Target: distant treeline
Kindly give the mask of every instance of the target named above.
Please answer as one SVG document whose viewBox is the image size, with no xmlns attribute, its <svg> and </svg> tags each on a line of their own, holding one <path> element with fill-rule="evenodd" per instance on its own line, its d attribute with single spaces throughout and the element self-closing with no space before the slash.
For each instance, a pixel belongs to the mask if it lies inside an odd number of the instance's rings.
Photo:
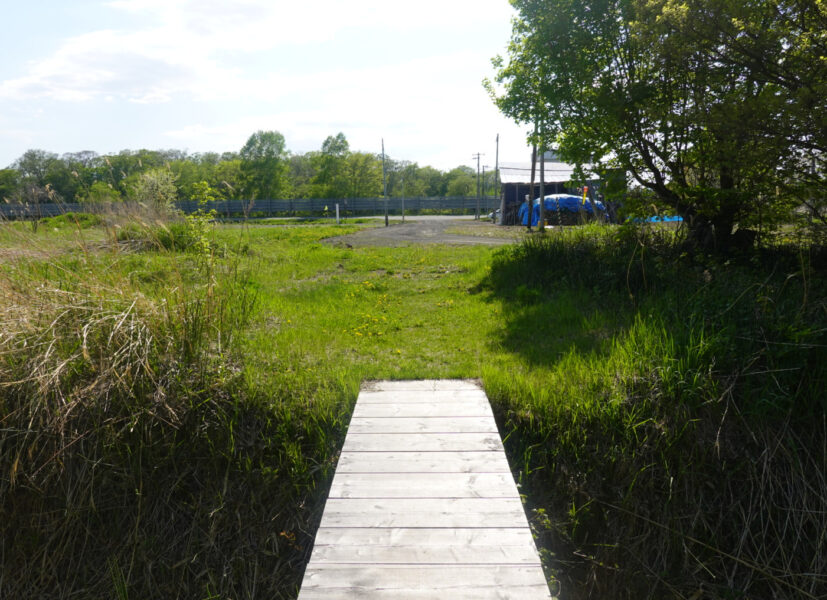
<svg viewBox="0 0 827 600">
<path fill-rule="evenodd" d="M 238 152 L 211 152 L 190 154 L 180 150 L 124 150 L 115 154 L 101 155 L 89 150 L 60 155 L 39 149 L 28 150 L 6 169 L 0 169 L 0 199 L 10 203 L 149 201 L 256 199 L 315 198 L 347 199 L 382 196 L 382 155 L 351 150 L 344 133 L 329 136 L 318 151 L 294 153 L 287 150 L 284 137 L 278 131 L 260 131 L 253 134 Z M 466 165 L 445 171 L 407 161 L 393 160 L 385 156 L 388 195 L 392 197 L 407 196 L 471 196 L 477 193 L 476 172 Z M 493 174 L 486 174 L 486 191 L 493 193 Z"/>
</svg>

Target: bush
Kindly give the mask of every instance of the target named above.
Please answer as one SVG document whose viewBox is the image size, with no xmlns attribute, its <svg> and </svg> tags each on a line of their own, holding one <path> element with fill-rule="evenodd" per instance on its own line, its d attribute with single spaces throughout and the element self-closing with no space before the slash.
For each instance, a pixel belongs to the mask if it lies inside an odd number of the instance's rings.
<svg viewBox="0 0 827 600">
<path fill-rule="evenodd" d="M 78 213 L 69 212 L 53 217 L 48 217 L 40 219 L 40 223 L 45 226 L 58 228 L 73 227 L 84 229 L 97 226 L 101 224 L 103 220 L 99 215 L 88 213 Z"/>
</svg>

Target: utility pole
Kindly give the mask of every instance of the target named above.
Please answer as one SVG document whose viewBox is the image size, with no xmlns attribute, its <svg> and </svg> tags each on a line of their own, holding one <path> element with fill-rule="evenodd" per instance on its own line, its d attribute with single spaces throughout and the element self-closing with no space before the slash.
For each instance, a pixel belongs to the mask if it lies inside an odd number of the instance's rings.
<svg viewBox="0 0 827 600">
<path fill-rule="evenodd" d="M 485 210 L 486 188 L 485 172 L 489 165 L 482 165 L 482 173 L 481 184 L 482 188 L 481 191 L 482 205 L 482 209 Z M 477 219 L 481 218 L 481 212 L 480 214 Z"/>
<path fill-rule="evenodd" d="M 485 155 L 480 153 L 475 153 L 477 154 L 472 155 L 472 159 L 475 158 L 477 162 L 477 203 L 476 208 L 475 219 L 478 220 L 480 211 L 480 157 Z"/>
<path fill-rule="evenodd" d="M 389 227 L 388 206 L 387 190 L 386 179 L 385 152 L 384 145 L 384 141 L 382 137 L 382 163 L 383 185 L 383 193 L 385 209 L 385 226 Z"/>
<path fill-rule="evenodd" d="M 497 134 L 496 139 L 495 171 L 495 180 L 494 184 L 496 197 L 500 200 L 500 223 L 501 225 L 504 214 L 504 200 L 501 196 L 499 181 L 499 164 L 498 160 L 499 152 L 499 134 Z"/>
</svg>

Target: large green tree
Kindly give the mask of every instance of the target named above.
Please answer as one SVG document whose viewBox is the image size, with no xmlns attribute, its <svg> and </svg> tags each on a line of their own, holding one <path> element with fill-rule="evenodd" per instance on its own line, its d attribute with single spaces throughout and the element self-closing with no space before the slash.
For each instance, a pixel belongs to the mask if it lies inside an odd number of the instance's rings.
<svg viewBox="0 0 827 600">
<path fill-rule="evenodd" d="M 314 179 L 314 191 L 316 196 L 322 198 L 343 198 L 348 197 L 348 184 L 346 174 L 348 157 L 350 153 L 349 144 L 344 134 L 340 132 L 334 136 L 328 136 L 323 142 L 321 151 L 312 155 L 313 162 L 316 172 Z"/>
<path fill-rule="evenodd" d="M 469 196 L 475 194 L 476 188 L 476 176 L 475 172 L 472 168 L 465 166 L 461 166 L 452 170 L 446 174 L 446 192 L 447 196 Z"/>
<path fill-rule="evenodd" d="M 289 157 L 288 166 L 288 177 L 290 185 L 290 189 L 289 196 L 295 198 L 312 198 L 314 187 L 313 181 L 316 174 L 315 161 L 313 152 L 309 152 L 302 154 L 293 154 Z"/>
<path fill-rule="evenodd" d="M 705 43 L 716 60 L 732 67 L 766 86 L 773 93 L 765 95 L 764 100 L 771 109 L 772 118 L 760 120 L 755 123 L 757 132 L 763 140 L 771 140 L 788 151 L 776 169 L 777 186 L 795 197 L 795 204 L 804 204 L 823 225 L 827 223 L 827 200 L 825 192 L 827 175 L 827 3 L 816 0 L 687 0 L 679 4 L 673 0 L 670 12 L 671 25 L 685 37 Z"/>
<path fill-rule="evenodd" d="M 22 188 L 27 190 L 24 195 L 29 202 L 35 198 L 41 202 L 50 202 L 59 200 L 71 201 L 82 186 L 79 170 L 83 170 L 80 165 L 75 165 L 53 153 L 37 149 L 29 149 L 12 166 L 19 172 Z"/>
<path fill-rule="evenodd" d="M 344 177 L 346 184 L 346 194 L 343 198 L 369 198 L 381 195 L 382 187 L 382 174 L 381 161 L 376 155 L 363 152 L 351 152 L 345 160 Z"/>
<path fill-rule="evenodd" d="M 47 183 L 47 175 L 54 164 L 59 160 L 57 154 L 38 149 L 29 149 L 21 157 L 16 160 L 13 166 L 20 174 L 24 179 L 40 186 L 45 186 Z"/>
<path fill-rule="evenodd" d="M 659 201 L 685 217 L 694 240 L 709 245 L 728 246 L 735 226 L 754 223 L 762 205 L 775 209 L 787 199 L 776 191 L 803 167 L 799 159 L 810 137 L 793 132 L 809 130 L 790 103 L 790 90 L 746 59 L 750 51 L 777 62 L 787 40 L 778 31 L 780 19 L 771 15 L 769 2 L 747 2 L 751 10 L 738 10 L 734 0 L 693 0 L 689 3 L 665 0 L 511 0 L 517 11 L 507 61 L 496 59 L 497 81 L 502 86 L 495 96 L 501 111 L 519 121 L 539 124 L 539 140 L 545 144 L 558 143 L 563 156 L 577 163 L 603 161 L 629 172 L 637 184 L 653 192 Z M 797 27 L 815 37 L 813 22 L 797 20 Z M 820 53 L 816 45 L 798 51 L 811 59 Z M 808 59 L 811 73 L 822 78 L 815 66 L 820 61 Z M 824 120 L 823 107 L 808 104 L 821 112 L 814 120 Z M 771 126 L 781 131 L 770 135 Z"/>
<path fill-rule="evenodd" d="M 20 184 L 20 175 L 18 170 L 9 168 L 11 169 L 0 169 L 0 202 L 5 201 L 11 201 L 17 195 Z"/>
<path fill-rule="evenodd" d="M 240 152 L 241 167 L 244 178 L 244 194 L 251 199 L 283 198 L 288 189 L 287 173 L 288 169 L 288 157 L 285 140 L 282 134 L 276 131 L 258 131 L 250 136 Z"/>
</svg>

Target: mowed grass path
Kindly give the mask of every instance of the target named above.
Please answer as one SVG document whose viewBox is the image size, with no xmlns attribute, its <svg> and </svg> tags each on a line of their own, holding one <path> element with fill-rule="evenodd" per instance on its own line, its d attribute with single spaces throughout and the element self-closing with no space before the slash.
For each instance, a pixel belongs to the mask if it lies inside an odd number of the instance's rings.
<svg viewBox="0 0 827 600">
<path fill-rule="evenodd" d="M 626 322 L 619 314 L 613 323 L 584 299 L 568 292 L 551 303 L 535 307 L 536 322 L 510 307 L 520 301 L 493 294 L 487 283 L 496 249 L 484 246 L 434 246 L 339 248 L 323 243 L 324 238 L 353 231 L 351 227 L 317 226 L 252 227 L 243 233 L 225 229 L 218 238 L 233 244 L 233 236 L 242 236 L 252 250 L 256 264 L 254 279 L 261 303 L 245 347 L 250 377 L 264 381 L 270 378 L 320 382 L 331 379 L 351 382 L 372 379 L 472 378 L 527 377 L 538 381 L 548 377 L 556 361 L 575 349 L 592 351 L 608 344 L 613 328 Z"/>
<path fill-rule="evenodd" d="M 240 234 L 253 251 L 255 287 L 259 296 L 258 310 L 243 346 L 245 374 L 254 390 L 276 390 L 275 397 L 303 398 L 313 404 L 312 417 L 334 422 L 342 437 L 361 382 L 374 379 L 481 378 L 500 418 L 510 411 L 536 407 L 543 414 L 567 410 L 572 404 L 595 413 L 602 411 L 601 400 L 609 396 L 618 361 L 627 360 L 627 349 L 614 343 L 614 334 L 625 331 L 632 318 L 628 312 L 600 306 L 600 299 L 564 286 L 552 297 L 538 295 L 522 286 L 510 293 L 492 289 L 491 272 L 494 255 L 504 250 L 481 246 L 435 246 L 339 248 L 322 242 L 325 238 L 355 230 L 351 227 L 317 226 L 290 226 L 279 228 L 251 228 L 243 233 L 225 230 L 218 235 L 229 243 Z M 617 361 L 607 361 L 607 356 L 614 353 Z"/>
<path fill-rule="evenodd" d="M 248 345 L 259 376 L 268 376 L 259 370 L 268 368 L 276 377 L 289 368 L 291 377 L 315 379 L 342 376 L 359 380 L 374 379 L 481 377 L 483 365 L 507 358 L 491 341 L 492 334 L 501 326 L 501 303 L 489 301 L 477 288 L 489 269 L 491 250 L 483 247 L 426 247 L 337 249 L 311 240 L 336 233 L 329 227 L 308 231 L 289 229 L 283 232 L 251 229 L 249 242 L 262 266 L 256 278 L 261 296 L 261 317 Z"/>
</svg>

